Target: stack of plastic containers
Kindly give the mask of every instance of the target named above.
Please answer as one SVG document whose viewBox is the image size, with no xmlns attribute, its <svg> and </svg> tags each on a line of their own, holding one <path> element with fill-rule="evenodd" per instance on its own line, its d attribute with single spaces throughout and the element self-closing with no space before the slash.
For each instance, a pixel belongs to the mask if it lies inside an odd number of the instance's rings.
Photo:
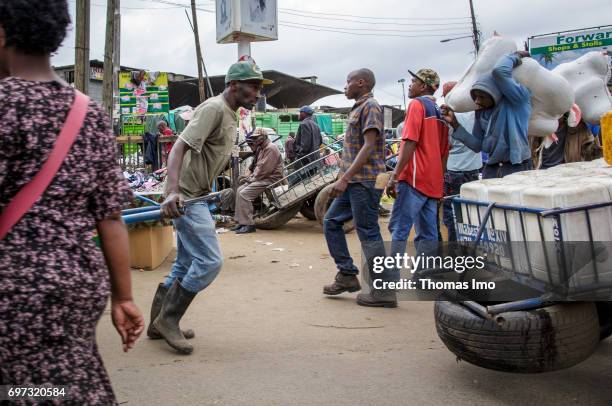
<svg viewBox="0 0 612 406">
<path fill-rule="evenodd" d="M 486 227 L 506 232 L 509 240 L 513 242 L 511 254 L 497 261 L 502 267 L 523 274 L 527 273 L 537 279 L 555 284 L 568 282 L 574 287 L 603 282 L 612 283 L 612 252 L 607 252 L 612 245 L 612 206 L 588 210 L 588 215 L 583 211 L 561 214 L 558 221 L 553 217 L 542 218 L 536 214 L 522 213 L 510 210 L 495 209 Z M 525 171 L 497 179 L 482 180 L 465 184 L 461 189 L 461 197 L 465 199 L 545 210 L 608 202 L 612 201 L 612 167 L 603 160 L 565 164 L 546 170 Z M 479 227 L 484 208 L 478 213 L 475 205 L 462 205 L 463 222 Z M 567 275 L 561 272 L 561 250 L 565 253 L 566 270 L 571 270 Z M 592 264 L 592 246 L 590 242 L 589 231 L 595 244 L 596 264 Z M 561 239 L 565 242 L 562 249 L 558 243 Z M 524 241 L 528 243 L 516 244 Z"/>
</svg>

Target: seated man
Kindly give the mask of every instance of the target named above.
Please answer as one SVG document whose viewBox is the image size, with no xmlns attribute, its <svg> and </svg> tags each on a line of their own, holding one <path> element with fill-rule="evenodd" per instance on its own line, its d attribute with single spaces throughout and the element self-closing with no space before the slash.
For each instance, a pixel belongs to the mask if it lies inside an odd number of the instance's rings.
<svg viewBox="0 0 612 406">
<path fill-rule="evenodd" d="M 255 155 L 253 163 L 251 166 L 251 173 L 238 188 L 235 200 L 235 213 L 234 218 L 238 225 L 232 229 L 238 234 L 242 234 L 255 232 L 253 217 L 253 201 L 265 191 L 267 187 L 283 178 L 283 163 L 281 154 L 277 146 L 269 141 L 267 134 L 264 129 L 256 129 L 253 133 L 247 136 L 247 143 Z"/>
<path fill-rule="evenodd" d="M 475 114 L 475 121 L 473 129 L 467 129 L 462 127 L 452 111 L 448 106 L 443 106 L 444 118 L 454 129 L 452 137 L 460 141 L 475 152 L 486 152 L 489 156 L 482 173 L 482 178 L 499 178 L 517 172 L 532 169 L 532 163 L 527 131 L 529 119 L 531 114 L 531 92 L 524 86 L 516 81 L 512 75 L 513 69 L 520 65 L 523 57 L 530 57 L 529 53 L 524 50 L 502 57 L 497 63 L 492 73 L 481 77 L 475 82 L 471 90 L 471 96 L 478 108 Z"/>
</svg>

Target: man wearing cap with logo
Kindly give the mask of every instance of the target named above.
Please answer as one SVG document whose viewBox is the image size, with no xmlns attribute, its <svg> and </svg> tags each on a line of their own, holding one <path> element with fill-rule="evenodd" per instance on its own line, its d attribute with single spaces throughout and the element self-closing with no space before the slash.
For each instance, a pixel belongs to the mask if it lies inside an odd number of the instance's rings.
<svg viewBox="0 0 612 406">
<path fill-rule="evenodd" d="M 313 118 L 314 110 L 309 106 L 303 106 L 300 110 L 299 118 L 300 123 L 294 144 L 295 161 L 300 160 L 296 165 L 296 169 L 299 167 L 303 167 L 317 160 L 320 157 L 312 152 L 318 151 L 322 142 L 322 138 L 320 128 Z"/>
<path fill-rule="evenodd" d="M 409 96 L 412 100 L 408 107 L 401 136 L 402 140 L 397 164 L 388 186 L 388 192 L 397 195 L 388 229 L 392 234 L 392 241 L 405 243 L 414 224 L 416 231 L 415 242 L 424 241 L 438 241 L 437 201 L 443 197 L 444 172 L 449 149 L 448 128 L 435 101 L 433 95 L 438 88 L 440 82 L 438 74 L 430 69 L 421 69 L 417 73 L 409 72 L 413 77 L 409 89 Z"/>
<path fill-rule="evenodd" d="M 190 329 L 183 334 L 179 327 L 179 322 L 196 294 L 206 288 L 217 276 L 224 261 L 215 232 L 215 223 L 205 202 L 184 205 L 184 200 L 200 197 L 210 193 L 214 181 L 228 163 L 236 137 L 237 125 L 236 111 L 240 106 L 250 110 L 257 102 L 263 85 L 271 82 L 265 80 L 258 66 L 251 62 L 244 61 L 232 64 L 225 78 L 226 88 L 222 94 L 208 99 L 195 109 L 191 120 L 174 145 L 168 158 L 168 173 L 164 192 L 165 198 L 161 210 L 164 217 L 173 219 L 177 237 L 177 254 L 175 263 L 169 276 L 159 286 L 155 294 L 151 310 L 151 323 L 147 332 L 150 338 L 163 338 L 173 348 L 182 354 L 190 354 L 194 349 L 186 340 L 185 334 L 189 339 L 194 335 Z"/>
</svg>

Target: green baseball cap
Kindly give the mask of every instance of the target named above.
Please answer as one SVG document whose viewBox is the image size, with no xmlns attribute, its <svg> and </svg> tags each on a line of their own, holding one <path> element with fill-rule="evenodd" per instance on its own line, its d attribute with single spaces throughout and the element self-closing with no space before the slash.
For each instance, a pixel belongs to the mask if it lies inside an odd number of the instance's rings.
<svg viewBox="0 0 612 406">
<path fill-rule="evenodd" d="M 273 81 L 264 78 L 262 73 L 259 67 L 255 64 L 251 62 L 245 61 L 241 61 L 231 65 L 225 77 L 225 84 L 234 81 L 261 80 L 265 86 L 274 83 Z"/>
<path fill-rule="evenodd" d="M 431 69 L 426 68 L 424 69 L 420 69 L 416 74 L 409 70 L 408 71 L 412 76 L 420 80 L 433 89 L 437 90 L 440 84 L 440 80 L 439 76 L 435 71 Z"/>
</svg>

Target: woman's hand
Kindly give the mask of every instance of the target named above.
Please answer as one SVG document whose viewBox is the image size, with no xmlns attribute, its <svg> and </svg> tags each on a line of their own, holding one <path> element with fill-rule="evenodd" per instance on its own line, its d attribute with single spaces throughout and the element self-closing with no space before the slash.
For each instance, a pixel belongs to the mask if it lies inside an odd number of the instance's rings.
<svg viewBox="0 0 612 406">
<path fill-rule="evenodd" d="M 118 300 L 112 299 L 111 304 L 111 315 L 113 323 L 122 340 L 123 350 L 125 352 L 134 347 L 135 342 L 143 331 L 145 326 L 144 319 L 141 312 L 132 300 Z"/>
</svg>

